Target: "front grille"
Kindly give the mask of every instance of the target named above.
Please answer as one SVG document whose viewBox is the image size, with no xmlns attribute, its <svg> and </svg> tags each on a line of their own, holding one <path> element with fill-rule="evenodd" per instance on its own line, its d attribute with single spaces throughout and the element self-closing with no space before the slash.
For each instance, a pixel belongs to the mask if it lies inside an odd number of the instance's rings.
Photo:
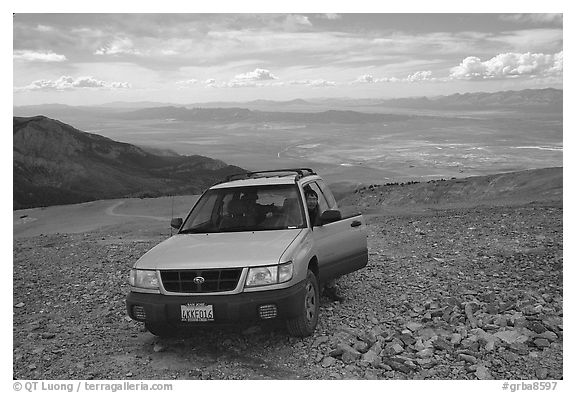
<svg viewBox="0 0 576 393">
<path fill-rule="evenodd" d="M 162 282 L 164 287 L 168 292 L 191 293 L 206 293 L 230 291 L 236 288 L 239 279 L 242 272 L 242 268 L 232 268 L 228 269 L 189 270 L 174 270 L 160 271 Z M 193 282 L 196 277 L 202 277 L 205 281 L 202 283 Z"/>
</svg>

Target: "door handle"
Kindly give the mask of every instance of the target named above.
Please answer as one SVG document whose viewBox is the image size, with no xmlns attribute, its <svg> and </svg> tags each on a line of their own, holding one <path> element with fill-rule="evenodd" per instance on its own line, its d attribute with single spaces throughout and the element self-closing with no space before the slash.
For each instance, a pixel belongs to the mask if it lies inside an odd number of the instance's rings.
<svg viewBox="0 0 576 393">
<path fill-rule="evenodd" d="M 361 226 L 362 223 L 360 221 L 356 220 L 355 220 L 351 223 L 351 227 L 356 227 Z"/>
</svg>

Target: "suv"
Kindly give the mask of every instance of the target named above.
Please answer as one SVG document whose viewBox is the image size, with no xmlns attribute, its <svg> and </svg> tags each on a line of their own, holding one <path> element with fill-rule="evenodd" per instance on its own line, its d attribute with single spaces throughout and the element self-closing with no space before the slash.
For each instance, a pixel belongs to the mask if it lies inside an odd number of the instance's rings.
<svg viewBox="0 0 576 393">
<path fill-rule="evenodd" d="M 150 250 L 137 261 L 130 273 L 131 290 L 126 301 L 128 314 L 133 320 L 144 322 L 150 333 L 161 336 L 170 335 L 176 328 L 237 323 L 243 321 L 286 320 L 289 334 L 301 337 L 311 335 L 317 325 L 319 310 L 319 288 L 322 283 L 365 267 L 368 259 L 365 219 L 358 213 L 344 214 L 339 210 L 334 196 L 319 176 L 309 168 L 270 170 L 229 176 L 224 182 L 214 185 L 200 197 L 186 218 L 173 218 L 171 225 L 179 232 Z M 315 224 L 309 216 L 304 191 L 313 189 L 318 195 L 320 216 Z"/>
</svg>

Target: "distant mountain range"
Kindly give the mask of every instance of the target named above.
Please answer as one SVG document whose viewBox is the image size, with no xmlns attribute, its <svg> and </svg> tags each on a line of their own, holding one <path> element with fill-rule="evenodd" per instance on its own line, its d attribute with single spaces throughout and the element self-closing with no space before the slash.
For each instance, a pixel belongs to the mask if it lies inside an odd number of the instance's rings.
<svg viewBox="0 0 576 393">
<path fill-rule="evenodd" d="M 282 108 L 301 109 L 324 108 L 328 107 L 337 108 L 367 108 L 372 107 L 395 108 L 404 108 L 440 110 L 456 109 L 467 110 L 483 110 L 496 108 L 501 109 L 535 109 L 547 112 L 562 112 L 563 90 L 548 88 L 546 89 L 528 89 L 517 91 L 504 91 L 489 93 L 485 92 L 475 93 L 456 94 L 445 96 L 398 98 L 394 99 L 357 99 L 337 98 L 315 99 L 306 100 L 298 99 L 285 101 L 256 100 L 243 103 L 233 102 L 217 102 L 201 104 L 186 105 L 187 108 L 202 107 L 206 108 L 229 107 L 238 107 L 265 110 L 277 110 Z"/>
<path fill-rule="evenodd" d="M 150 102 L 123 103 L 119 102 L 95 106 L 72 106 L 53 104 L 14 107 L 14 116 L 31 116 L 42 115 L 71 122 L 81 119 L 97 119 L 105 116 L 110 119 L 127 120 L 137 120 L 152 119 L 209 122 L 275 122 L 360 124 L 403 120 L 417 115 L 419 110 L 426 111 L 456 110 L 471 111 L 501 110 L 534 113 L 563 113 L 563 90 L 551 89 L 505 91 L 493 93 L 471 93 L 432 97 L 419 97 L 392 99 L 326 99 L 278 101 L 258 100 L 243 103 L 233 102 L 219 102 L 178 105 Z M 410 114 L 393 113 L 395 109 L 410 109 Z"/>
<path fill-rule="evenodd" d="M 517 108 L 532 109 L 539 109 L 549 111 L 562 111 L 563 101 L 563 90 L 549 88 L 549 89 L 510 91 L 505 91 L 493 93 L 474 93 L 456 94 L 447 96 L 408 98 L 386 100 L 376 104 L 384 106 L 435 109 L 465 109 L 476 108 L 481 109 L 498 108 L 519 109 Z"/>
<path fill-rule="evenodd" d="M 83 202 L 101 199 L 132 197 L 152 197 L 165 195 L 196 194 L 230 174 L 245 172 L 242 168 L 228 165 L 221 161 L 201 156 L 183 156 L 164 151 L 157 155 L 130 144 L 117 142 L 102 136 L 83 132 L 67 124 L 42 116 L 26 118 L 13 117 L 13 208 L 16 209 Z"/>
</svg>

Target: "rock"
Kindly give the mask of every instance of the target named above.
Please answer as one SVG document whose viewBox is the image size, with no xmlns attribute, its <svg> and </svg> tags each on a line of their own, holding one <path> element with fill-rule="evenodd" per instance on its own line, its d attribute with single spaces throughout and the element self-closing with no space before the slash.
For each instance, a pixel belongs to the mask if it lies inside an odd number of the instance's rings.
<svg viewBox="0 0 576 393">
<path fill-rule="evenodd" d="M 478 322 L 473 313 L 473 307 L 478 305 L 469 302 L 465 304 L 465 312 L 466 316 L 472 327 L 473 328 L 477 328 L 478 326 Z"/>
<path fill-rule="evenodd" d="M 435 366 L 437 363 L 434 359 L 430 358 L 424 358 L 422 359 L 416 359 L 416 362 L 424 369 L 429 369 Z"/>
<path fill-rule="evenodd" d="M 412 370 L 411 368 L 398 361 L 393 360 L 385 358 L 383 360 L 382 358 L 382 362 L 391 367 L 393 370 L 403 372 L 401 373 L 409 374 Z"/>
<path fill-rule="evenodd" d="M 25 303 L 21 302 L 16 304 L 15 303 L 14 307 L 19 308 L 21 308 L 25 306 Z"/>
<path fill-rule="evenodd" d="M 406 323 L 406 328 L 413 332 L 417 332 L 419 330 L 423 328 L 423 325 L 420 323 L 415 322 L 411 322 L 407 324 Z"/>
<path fill-rule="evenodd" d="M 402 334 L 397 337 L 406 345 L 413 345 L 416 341 L 416 339 L 409 334 Z"/>
<path fill-rule="evenodd" d="M 546 378 L 548 375 L 548 369 L 544 367 L 538 367 L 536 370 L 535 375 L 536 373 L 536 379 L 541 380 L 546 379 Z"/>
<path fill-rule="evenodd" d="M 486 367 L 482 365 L 478 365 L 475 372 L 476 377 L 480 380 L 489 380 L 493 379 L 493 377 L 487 367 Z"/>
<path fill-rule="evenodd" d="M 325 368 L 333 366 L 337 361 L 338 360 L 330 356 L 328 356 L 323 358 L 321 363 L 321 367 Z"/>
<path fill-rule="evenodd" d="M 496 296 L 495 292 L 491 291 L 484 294 L 480 295 L 480 298 L 483 302 L 488 303 L 493 302 L 496 300 Z"/>
<path fill-rule="evenodd" d="M 377 367 L 381 364 L 381 360 L 378 353 L 370 350 L 371 351 L 369 351 L 362 355 L 361 361 L 361 365 L 364 364 L 368 365 L 372 367 Z"/>
<path fill-rule="evenodd" d="M 528 323 L 527 319 L 525 317 L 521 317 L 513 320 L 513 324 L 515 328 L 519 328 L 526 327 Z"/>
<path fill-rule="evenodd" d="M 325 343 L 329 341 L 329 337 L 327 336 L 320 336 L 313 342 L 312 347 L 315 348 L 316 348 L 321 344 Z"/>
<path fill-rule="evenodd" d="M 432 357 L 434 354 L 434 349 L 432 348 L 426 348 L 416 353 L 416 356 L 420 358 L 425 358 Z"/>
<path fill-rule="evenodd" d="M 558 339 L 558 335 L 551 331 L 546 331 L 536 336 L 536 338 L 543 338 L 548 340 L 549 341 L 555 341 Z"/>
<path fill-rule="evenodd" d="M 369 344 L 363 341 L 358 341 L 354 344 L 353 348 L 359 352 L 363 353 L 367 352 L 369 348 Z"/>
<path fill-rule="evenodd" d="M 427 348 L 422 341 L 421 337 L 420 339 L 419 337 L 414 345 L 414 349 L 417 351 L 420 351 L 425 349 Z"/>
<path fill-rule="evenodd" d="M 479 329 L 474 329 L 470 332 L 477 337 L 478 343 L 483 345 L 485 350 L 490 351 L 494 351 L 497 340 L 500 340 L 496 336 L 486 332 L 482 329 L 478 328 Z M 470 349 L 477 350 L 474 346 L 474 344 L 470 345 Z"/>
<path fill-rule="evenodd" d="M 511 351 L 523 356 L 528 354 L 529 352 L 529 348 L 525 343 L 517 342 L 513 342 L 509 347 L 510 351 Z"/>
<path fill-rule="evenodd" d="M 345 363 L 350 363 L 354 362 L 362 356 L 360 352 L 356 350 L 352 347 L 346 344 L 341 343 L 339 346 L 342 350 L 342 361 Z"/>
<path fill-rule="evenodd" d="M 453 350 L 453 346 L 443 338 L 439 337 L 433 343 L 434 348 L 445 351 L 451 351 Z"/>
<path fill-rule="evenodd" d="M 508 324 L 508 319 L 503 315 L 497 315 L 494 319 L 493 323 L 501 327 L 506 327 Z"/>
<path fill-rule="evenodd" d="M 541 323 L 536 321 L 531 321 L 533 322 L 528 322 L 526 325 L 527 328 L 534 332 L 538 334 L 544 333 L 546 330 L 545 326 Z"/>
<path fill-rule="evenodd" d="M 378 375 L 374 372 L 370 370 L 367 370 L 364 374 L 364 379 L 367 380 L 378 380 Z"/>
<path fill-rule="evenodd" d="M 56 337 L 56 335 L 55 333 L 45 332 L 46 333 L 42 333 L 41 336 L 44 339 L 52 339 Z"/>
<path fill-rule="evenodd" d="M 563 320 L 561 317 L 548 317 L 544 319 L 543 318 L 542 322 L 547 329 L 554 331 L 562 330 Z"/>
<path fill-rule="evenodd" d="M 160 352 L 162 352 L 166 350 L 166 347 L 160 343 L 156 343 L 153 348 L 153 351 L 157 353 Z"/>
<path fill-rule="evenodd" d="M 373 346 L 378 340 L 377 335 L 372 332 L 374 331 L 372 331 L 365 333 L 361 333 L 358 337 L 358 339 L 368 344 L 369 347 Z"/>
<path fill-rule="evenodd" d="M 462 340 L 462 335 L 458 333 L 453 333 L 451 337 L 450 343 L 454 345 L 459 345 Z"/>
<path fill-rule="evenodd" d="M 398 354 L 404 351 L 404 349 L 401 344 L 395 343 L 391 345 L 390 346 L 389 348 L 394 352 L 392 353 Z"/>
<path fill-rule="evenodd" d="M 546 339 L 542 338 L 538 338 L 534 340 L 534 344 L 539 348 L 543 348 L 550 347 L 550 342 Z"/>
<path fill-rule="evenodd" d="M 498 304 L 490 303 L 486 305 L 486 310 L 489 314 L 493 315 L 498 314 L 499 310 Z"/>
<path fill-rule="evenodd" d="M 509 330 L 505 331 L 501 331 L 494 333 L 494 336 L 498 338 L 508 344 L 511 344 L 515 342 L 522 336 L 523 336 L 519 331 L 515 330 Z"/>
<path fill-rule="evenodd" d="M 477 361 L 476 357 L 467 354 L 461 353 L 457 356 L 461 359 L 469 363 L 475 364 Z"/>
<path fill-rule="evenodd" d="M 427 340 L 437 335 L 436 331 L 432 328 L 424 328 L 418 332 L 418 337 L 419 337 L 423 340 Z"/>
</svg>

